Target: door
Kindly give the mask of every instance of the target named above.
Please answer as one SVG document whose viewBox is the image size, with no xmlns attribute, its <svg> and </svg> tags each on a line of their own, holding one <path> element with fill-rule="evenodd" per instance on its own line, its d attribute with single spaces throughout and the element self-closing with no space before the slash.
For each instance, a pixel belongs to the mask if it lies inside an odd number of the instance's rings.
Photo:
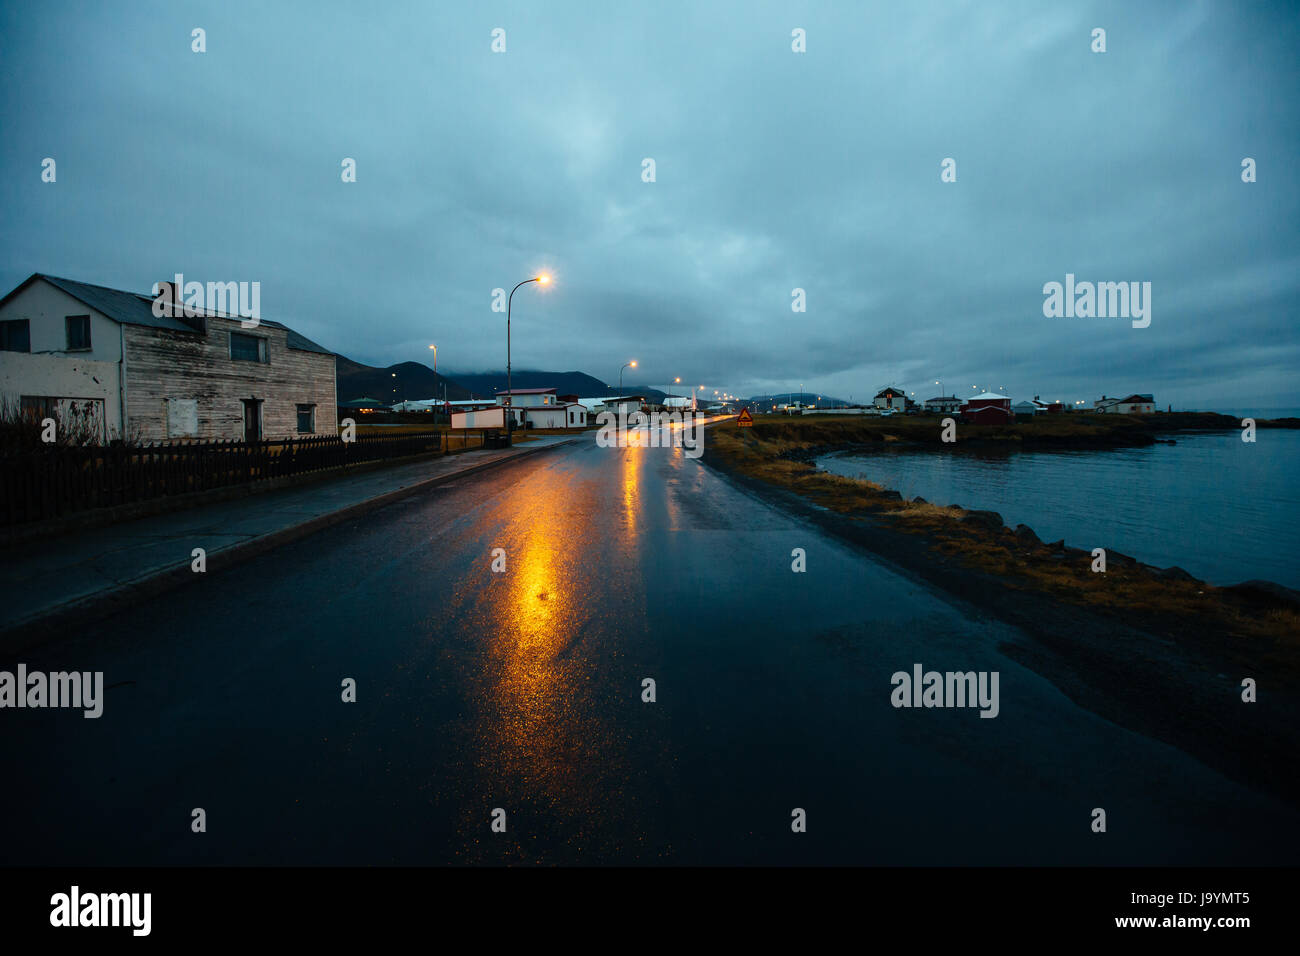
<svg viewBox="0 0 1300 956">
<path fill-rule="evenodd" d="M 260 441 L 262 436 L 261 415 L 260 411 L 261 401 L 254 399 L 244 399 L 243 403 L 244 409 L 244 441 L 249 442 Z"/>
</svg>

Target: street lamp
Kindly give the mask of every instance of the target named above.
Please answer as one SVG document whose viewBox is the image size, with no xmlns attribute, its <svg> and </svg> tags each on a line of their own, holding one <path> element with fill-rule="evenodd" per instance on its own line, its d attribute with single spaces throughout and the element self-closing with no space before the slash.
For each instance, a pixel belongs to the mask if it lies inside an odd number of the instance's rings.
<svg viewBox="0 0 1300 956">
<path fill-rule="evenodd" d="M 631 360 L 620 368 L 619 375 L 619 384 L 620 400 L 623 396 L 622 377 L 623 370 L 629 367 L 637 367 L 637 363 L 635 360 Z"/>
<path fill-rule="evenodd" d="M 512 289 L 508 299 L 507 322 L 507 385 L 506 404 L 509 416 L 507 430 L 508 435 L 514 429 L 514 420 L 512 402 L 510 330 L 511 328 L 511 312 L 512 300 L 514 292 L 523 285 L 532 282 L 537 282 L 543 286 L 549 284 L 550 276 L 543 273 L 529 279 L 523 280 Z"/>
</svg>

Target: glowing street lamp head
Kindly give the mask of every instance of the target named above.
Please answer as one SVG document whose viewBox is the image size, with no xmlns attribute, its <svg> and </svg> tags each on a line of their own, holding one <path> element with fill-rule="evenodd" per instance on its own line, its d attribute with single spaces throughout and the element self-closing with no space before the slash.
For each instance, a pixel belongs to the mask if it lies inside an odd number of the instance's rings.
<svg viewBox="0 0 1300 956">
<path fill-rule="evenodd" d="M 629 366 L 634 368 L 637 367 L 637 362 L 636 360 L 632 360 L 629 362 Z"/>
<path fill-rule="evenodd" d="M 541 273 L 536 277 L 538 282 L 542 285 L 546 285 L 550 283 L 551 279 L 550 275 L 546 273 Z"/>
</svg>

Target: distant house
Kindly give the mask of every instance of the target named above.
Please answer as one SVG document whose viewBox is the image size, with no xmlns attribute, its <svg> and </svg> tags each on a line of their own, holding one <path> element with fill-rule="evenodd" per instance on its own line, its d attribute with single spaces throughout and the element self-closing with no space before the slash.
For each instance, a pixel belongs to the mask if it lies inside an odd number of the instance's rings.
<svg viewBox="0 0 1300 956">
<path fill-rule="evenodd" d="M 878 391 L 873 400 L 874 406 L 880 409 L 895 409 L 901 411 L 906 411 L 906 394 L 901 390 L 891 386 Z"/>
<path fill-rule="evenodd" d="M 1109 398 L 1104 395 L 1098 400 L 1094 401 L 1094 409 L 1097 413 L 1116 414 L 1149 414 L 1154 413 L 1155 409 L 1153 394 L 1132 394 L 1123 398 Z"/>
<path fill-rule="evenodd" d="M 365 414 L 376 412 L 386 412 L 394 409 L 378 400 L 370 398 L 361 398 L 347 402 L 338 403 L 337 408 L 342 412 L 357 412 Z"/>
<path fill-rule="evenodd" d="M 263 319 L 254 323 L 223 312 L 181 317 L 155 316 L 154 297 L 35 273 L 0 300 L 0 392 L 34 416 L 79 414 L 105 440 L 123 437 L 144 441 L 175 439 L 279 439 L 337 433 L 335 354 L 280 323 Z"/>
<path fill-rule="evenodd" d="M 924 400 L 924 408 L 927 413 L 942 414 L 956 414 L 960 409 L 962 400 L 955 396 L 938 396 Z"/>
<path fill-rule="evenodd" d="M 561 401 L 554 388 L 529 388 L 497 393 L 495 404 L 505 406 L 509 397 L 510 413 L 514 419 L 516 428 L 565 429 L 569 428 L 582 429 L 587 425 L 587 408 L 577 401 Z"/>
<path fill-rule="evenodd" d="M 1033 399 L 1033 403 L 1038 409 L 1040 413 L 1055 414 L 1063 414 L 1065 410 L 1064 404 L 1060 402 L 1045 402 L 1041 400 L 1039 396 L 1035 395 Z"/>
<path fill-rule="evenodd" d="M 1017 421 L 1028 420 L 1039 414 L 1044 414 L 1045 410 L 1040 403 L 1033 401 L 1022 401 L 1012 405 L 1011 409 Z"/>
<path fill-rule="evenodd" d="M 645 396 L 639 395 L 623 395 L 625 396 L 608 397 L 603 400 L 605 410 L 615 413 L 621 417 L 636 411 L 640 411 L 645 403 Z"/>
<path fill-rule="evenodd" d="M 1010 398 L 1001 394 L 986 392 L 973 397 L 960 408 L 963 421 L 976 424 L 1006 424 L 1014 421 Z"/>
</svg>

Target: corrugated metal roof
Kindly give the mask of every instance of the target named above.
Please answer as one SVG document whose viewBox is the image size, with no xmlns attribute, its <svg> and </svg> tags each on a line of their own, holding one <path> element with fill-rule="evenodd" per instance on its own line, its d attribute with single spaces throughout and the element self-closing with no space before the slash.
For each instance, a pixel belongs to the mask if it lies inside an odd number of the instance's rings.
<svg viewBox="0 0 1300 956">
<path fill-rule="evenodd" d="M 41 278 L 111 319 L 120 323 L 193 333 L 197 330 L 176 318 L 154 316 L 152 309 L 153 299 L 146 296 L 44 274 L 34 276 Z"/>
<path fill-rule="evenodd" d="M 43 279 L 109 318 L 120 323 L 136 325 L 173 331 L 196 333 L 197 329 L 181 320 L 167 316 L 159 317 L 154 315 L 152 297 L 40 273 L 34 275 L 17 288 L 22 288 L 36 278 Z M 276 321 L 261 319 L 259 325 L 285 330 L 287 347 L 298 350 L 327 354 L 335 354 L 283 324 Z M 238 320 L 240 316 L 222 316 Z"/>
</svg>

